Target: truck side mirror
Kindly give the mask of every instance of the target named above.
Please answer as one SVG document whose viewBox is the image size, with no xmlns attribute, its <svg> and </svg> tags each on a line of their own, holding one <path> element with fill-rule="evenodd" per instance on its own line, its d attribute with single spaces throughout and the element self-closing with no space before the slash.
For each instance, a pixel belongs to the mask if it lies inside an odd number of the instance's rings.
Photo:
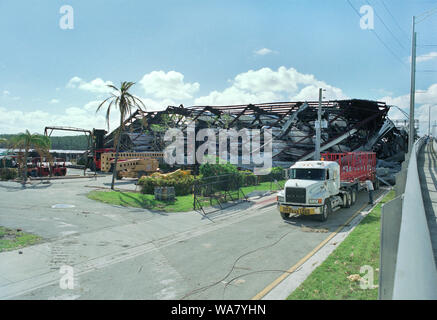
<svg viewBox="0 0 437 320">
<path fill-rule="evenodd" d="M 285 173 L 284 176 L 285 174 L 285 179 L 288 180 L 289 178 L 289 169 L 284 169 Z"/>
</svg>

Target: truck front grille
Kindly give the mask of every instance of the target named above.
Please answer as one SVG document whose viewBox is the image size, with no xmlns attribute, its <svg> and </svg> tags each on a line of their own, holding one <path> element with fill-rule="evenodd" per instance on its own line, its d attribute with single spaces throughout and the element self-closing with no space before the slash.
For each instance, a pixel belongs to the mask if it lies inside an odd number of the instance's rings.
<svg viewBox="0 0 437 320">
<path fill-rule="evenodd" d="M 288 187 L 287 189 L 286 187 L 285 198 L 286 202 L 289 203 L 294 203 L 305 204 L 306 202 L 306 189 L 304 188 L 292 188 Z"/>
</svg>

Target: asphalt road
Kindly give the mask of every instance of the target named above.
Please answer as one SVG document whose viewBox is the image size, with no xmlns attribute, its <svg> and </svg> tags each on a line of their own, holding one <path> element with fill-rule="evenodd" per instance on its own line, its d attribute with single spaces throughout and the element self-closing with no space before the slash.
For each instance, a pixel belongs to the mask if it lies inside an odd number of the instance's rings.
<svg viewBox="0 0 437 320">
<path fill-rule="evenodd" d="M 87 199 L 86 194 L 96 186 L 108 186 L 110 176 L 93 179 L 82 179 L 55 181 L 49 184 L 38 183 L 23 190 L 18 184 L 0 181 L 0 225 L 12 228 L 19 228 L 45 237 L 44 243 L 18 250 L 0 253 L 0 299 L 250 299 L 302 258 L 367 203 L 367 193 L 359 194 L 357 202 L 352 208 L 337 211 L 324 223 L 305 217 L 293 218 L 286 222 L 281 219 L 275 205 L 269 207 L 269 198 L 251 199 L 250 203 L 244 203 L 214 214 L 208 220 L 196 212 L 161 214 L 141 209 L 112 206 Z M 59 268 L 63 265 L 74 266 L 75 289 L 61 289 Z M 121 182 L 119 187 L 134 188 L 130 183 Z"/>
</svg>

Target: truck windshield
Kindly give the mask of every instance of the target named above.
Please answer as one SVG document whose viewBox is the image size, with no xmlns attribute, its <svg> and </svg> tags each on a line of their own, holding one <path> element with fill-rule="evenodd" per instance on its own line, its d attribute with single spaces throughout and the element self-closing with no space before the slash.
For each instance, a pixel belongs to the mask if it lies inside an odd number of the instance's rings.
<svg viewBox="0 0 437 320">
<path fill-rule="evenodd" d="M 325 173 L 325 169 L 291 169 L 290 172 L 290 179 L 307 180 L 325 180 L 326 175 Z"/>
</svg>

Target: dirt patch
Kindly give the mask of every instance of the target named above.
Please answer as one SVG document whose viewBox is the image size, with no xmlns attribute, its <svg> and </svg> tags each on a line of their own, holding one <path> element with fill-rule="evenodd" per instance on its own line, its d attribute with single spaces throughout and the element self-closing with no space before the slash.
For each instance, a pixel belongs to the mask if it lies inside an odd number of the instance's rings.
<svg viewBox="0 0 437 320">
<path fill-rule="evenodd" d="M 304 232 L 321 233 L 328 233 L 329 231 L 328 229 L 324 228 L 313 228 L 307 227 L 303 227 L 300 229 Z"/>
<path fill-rule="evenodd" d="M 0 232 L 0 239 L 3 240 L 9 240 L 13 241 L 14 240 L 18 237 L 19 233 L 22 230 L 18 229 L 16 230 L 3 228 L 2 229 Z"/>
<path fill-rule="evenodd" d="M 21 229 L 11 229 L 0 226 L 0 252 L 12 250 L 25 247 L 34 244 L 41 242 L 42 238 L 22 231 Z"/>
</svg>

